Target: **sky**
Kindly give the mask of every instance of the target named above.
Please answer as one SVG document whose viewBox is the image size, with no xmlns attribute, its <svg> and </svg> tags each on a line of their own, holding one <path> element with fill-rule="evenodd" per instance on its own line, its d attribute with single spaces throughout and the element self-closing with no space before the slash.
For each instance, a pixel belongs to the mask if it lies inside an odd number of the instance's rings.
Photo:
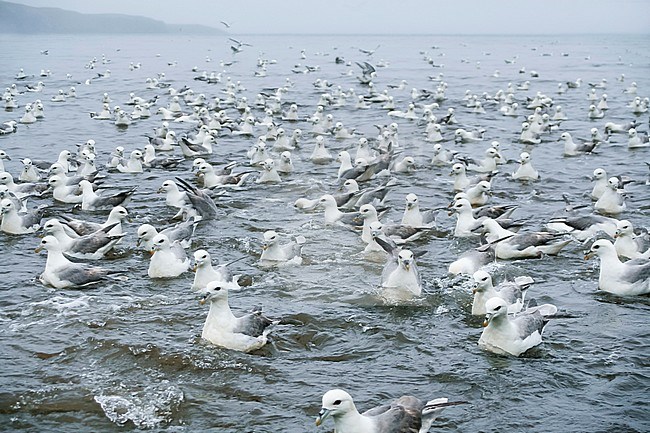
<svg viewBox="0 0 650 433">
<path fill-rule="evenodd" d="M 8 0 L 17 3 L 40 7 L 57 7 L 84 13 L 114 13 L 144 16 L 174 24 L 200 24 L 220 28 L 234 34 L 472 34 L 646 33 L 650 33 L 650 0 L 317 0 L 238 0 L 119 0 L 99 1 L 77 0 Z M 228 29 L 219 22 L 223 20 L 232 26 Z"/>
</svg>

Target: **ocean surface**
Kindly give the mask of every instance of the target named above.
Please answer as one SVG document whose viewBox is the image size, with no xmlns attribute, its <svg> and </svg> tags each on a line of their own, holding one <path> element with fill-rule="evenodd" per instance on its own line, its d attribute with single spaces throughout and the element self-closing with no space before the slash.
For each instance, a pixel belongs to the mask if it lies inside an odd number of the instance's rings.
<svg viewBox="0 0 650 433">
<path fill-rule="evenodd" d="M 108 173 L 105 185 L 118 189 L 139 186 L 128 208 L 132 218 L 118 251 L 99 265 L 128 272 L 128 281 L 82 290 L 54 290 L 37 282 L 45 264 L 45 254 L 34 254 L 38 235 L 0 237 L 0 430 L 40 432 L 119 432 L 137 430 L 181 432 L 314 432 L 322 395 L 331 388 L 346 388 L 362 411 L 409 393 L 425 400 L 443 396 L 470 404 L 446 409 L 431 431 L 476 432 L 650 432 L 647 403 L 650 386 L 650 300 L 646 297 L 617 297 L 597 291 L 599 260 L 582 260 L 591 243 L 573 242 L 557 256 L 490 264 L 495 281 L 526 274 L 536 280 L 527 297 L 558 306 L 559 314 L 545 329 L 543 344 L 520 358 L 496 356 L 478 348 L 482 319 L 471 316 L 471 277 L 447 275 L 448 266 L 459 254 L 477 246 L 478 240 L 452 238 L 455 219 L 442 210 L 436 220 L 442 236 L 426 236 L 409 247 L 425 254 L 417 259 L 426 293 L 405 305 L 388 305 L 377 296 L 383 263 L 366 260 L 360 236 L 342 228 L 324 227 L 322 212 L 304 213 L 292 208 L 297 197 L 317 198 L 336 189 L 337 163 L 317 167 L 308 160 L 314 145 L 310 123 L 283 124 L 289 132 L 299 126 L 305 133 L 302 147 L 292 153 L 296 170 L 277 185 L 248 184 L 216 199 L 224 214 L 215 222 L 199 226 L 190 251 L 206 248 L 215 260 L 243 259 L 232 265 L 233 272 L 250 277 L 253 284 L 229 295 L 236 315 L 260 304 L 269 317 L 284 319 L 271 333 L 272 342 L 251 355 L 210 346 L 199 338 L 208 309 L 190 289 L 193 274 L 156 282 L 147 277 L 148 257 L 134 248 L 139 224 L 168 225 L 174 212 L 156 191 L 162 182 L 175 176 L 194 179 L 189 159 L 169 173 L 155 168 L 139 175 Z M 100 166 L 117 145 L 129 152 L 148 143 L 145 136 L 162 123 L 158 114 L 121 129 L 109 121 L 92 120 L 88 112 L 100 111 L 103 92 L 122 108 L 132 92 L 147 99 L 159 94 L 158 107 L 170 102 L 166 89 L 147 90 L 144 81 L 162 72 L 176 90 L 186 85 L 209 98 L 220 97 L 227 77 L 240 82 L 251 106 L 257 94 L 284 85 L 287 78 L 296 83 L 283 98 L 283 109 L 296 102 L 303 117 L 313 114 L 321 92 L 311 84 L 318 78 L 361 95 L 367 91 L 356 78 L 360 70 L 354 62 L 386 63 L 377 69 L 376 89 L 407 80 L 406 90 L 391 90 L 397 109 L 406 110 L 412 88 L 435 90 L 439 73 L 448 84 L 447 98 L 434 113 L 441 118 L 451 106 L 464 129 L 486 128 L 484 142 L 454 145 L 452 128 L 446 129 L 444 146 L 479 160 L 492 140 L 500 141 L 502 153 L 514 162 L 522 151 L 530 152 L 543 180 L 523 185 L 508 178 L 518 163 L 503 164 L 494 182 L 491 203 L 518 204 L 514 217 L 526 221 L 526 229 L 539 230 L 551 217 L 564 214 L 563 193 L 574 203 L 590 206 L 591 174 L 598 166 L 639 181 L 628 185 L 628 209 L 621 216 L 639 227 L 650 226 L 650 188 L 646 183 L 650 149 L 627 150 L 627 134 L 616 134 L 593 155 L 562 157 L 561 131 L 586 139 L 592 126 L 602 131 L 606 121 L 624 123 L 636 118 L 647 132 L 649 114 L 633 115 L 628 105 L 634 96 L 622 92 L 636 81 L 640 98 L 650 96 L 650 36 L 236 36 L 247 45 L 235 56 L 226 37 L 164 36 L 1 36 L 0 88 L 45 82 L 44 91 L 18 95 L 19 110 L 1 112 L 0 121 L 19 120 L 25 104 L 41 98 L 45 106 L 45 119 L 0 138 L 0 147 L 13 158 L 5 166 L 17 178 L 23 158 L 54 161 L 61 150 L 95 139 Z M 378 136 L 375 126 L 397 121 L 402 153 L 416 158 L 416 173 L 401 176 L 385 202 L 391 208 L 383 221 L 400 221 L 406 193 L 417 193 L 422 209 L 445 208 L 453 196 L 448 167 L 432 167 L 433 143 L 426 143 L 423 123 L 388 117 L 382 109 L 356 110 L 351 100 L 346 106 L 325 108 L 336 120 L 370 138 Z M 518 143 L 526 98 L 539 92 L 548 94 L 570 118 L 535 147 Z M 270 229 L 306 237 L 303 266 L 271 270 L 257 266 L 263 232 Z M 487 114 L 473 114 L 462 99 L 467 89 L 479 96 L 530 80 L 529 90 L 516 92 L 521 116 L 507 118 L 486 103 Z M 246 152 L 256 140 L 222 133 L 210 161 L 216 165 L 235 160 L 247 166 Z M 587 119 L 589 82 L 597 83 L 606 78 L 609 109 L 601 120 Z M 70 206 L 52 205 L 47 215 L 69 214 L 102 222 L 106 215 L 71 210 Z M 339 140 L 325 138 L 331 152 L 356 149 L 357 139 Z M 218 85 L 192 79 L 203 71 L 224 72 Z M 75 85 L 78 98 L 57 104 L 50 97 Z M 556 84 L 580 79 L 583 86 L 559 95 Z M 265 77 L 254 76 L 258 59 L 269 61 Z M 170 122 L 177 134 L 192 131 L 192 125 Z M 14 79 L 20 68 L 35 76 L 19 82 Z M 312 73 L 292 73 L 306 65 L 320 68 Z M 108 68 L 112 75 L 83 84 Z M 48 198 L 30 201 L 31 206 L 52 201 Z M 233 107 L 227 107 L 230 118 L 240 116 Z M 330 419 L 319 431 L 333 431 Z M 338 55 L 352 64 L 334 64 Z M 50 77 L 38 77 L 42 69 L 52 71 Z M 95 70 L 84 67 L 97 57 Z M 376 51 L 367 56 L 359 48 Z"/>
</svg>

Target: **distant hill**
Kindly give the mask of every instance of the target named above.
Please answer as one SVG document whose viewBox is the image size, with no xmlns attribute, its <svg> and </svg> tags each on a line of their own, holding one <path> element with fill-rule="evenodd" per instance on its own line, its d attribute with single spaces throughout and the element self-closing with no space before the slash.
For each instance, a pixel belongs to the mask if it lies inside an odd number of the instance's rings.
<svg viewBox="0 0 650 433">
<path fill-rule="evenodd" d="M 43 7 L 33 7 L 4 1 L 0 1 L 0 33 L 43 34 L 70 34 L 111 33 L 177 33 L 200 34 L 225 34 L 221 30 L 206 26 L 186 24 L 170 24 L 145 17 L 115 14 L 84 14 L 57 8 Z"/>
</svg>

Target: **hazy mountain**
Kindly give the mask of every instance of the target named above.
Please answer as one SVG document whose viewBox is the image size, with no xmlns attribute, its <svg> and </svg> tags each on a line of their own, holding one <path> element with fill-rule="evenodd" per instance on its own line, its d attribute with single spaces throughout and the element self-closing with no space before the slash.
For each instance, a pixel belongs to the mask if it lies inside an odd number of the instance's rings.
<svg viewBox="0 0 650 433">
<path fill-rule="evenodd" d="M 170 24 L 145 17 L 115 14 L 84 14 L 57 8 L 48 8 L 32 7 L 4 1 L 0 1 L 0 33 L 46 34 L 51 33 L 153 33 L 211 33 L 218 34 L 223 32 L 218 29 L 206 26 L 186 24 Z"/>
</svg>

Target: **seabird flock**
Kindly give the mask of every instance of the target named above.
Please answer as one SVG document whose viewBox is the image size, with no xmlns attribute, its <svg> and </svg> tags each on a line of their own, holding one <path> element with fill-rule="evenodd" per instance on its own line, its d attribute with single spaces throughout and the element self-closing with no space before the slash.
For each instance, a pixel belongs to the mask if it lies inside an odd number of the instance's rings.
<svg viewBox="0 0 650 433">
<path fill-rule="evenodd" d="M 207 237 L 213 220 L 227 220 L 229 201 L 241 191 L 253 191 L 263 197 L 268 186 L 293 181 L 285 196 L 297 216 L 320 225 L 321 231 L 289 234 L 278 227 L 263 232 L 257 266 L 265 271 L 281 272 L 284 267 L 309 266 L 309 237 L 336 230 L 358 238 L 359 259 L 384 268 L 375 293 L 378 304 L 410 305 L 428 293 L 427 281 L 435 276 L 419 270 L 417 262 L 429 242 L 471 240 L 473 247 L 437 271 L 437 276 L 450 276 L 459 290 L 473 289 L 472 315 L 486 318 L 477 346 L 495 354 L 518 357 L 541 343 L 544 327 L 559 311 L 553 304 L 538 305 L 526 294 L 535 281 L 526 275 L 510 281 L 493 281 L 494 264 L 514 260 L 523 268 L 528 260 L 568 253 L 567 245 L 584 245 L 587 255 L 601 258 L 597 288 L 618 296 L 650 294 L 650 237 L 646 228 L 632 226 L 625 213 L 646 214 L 648 207 L 628 199 L 630 186 L 646 200 L 649 181 L 607 174 L 607 152 L 629 153 L 630 164 L 641 165 L 650 158 L 647 132 L 648 98 L 623 74 L 593 83 L 552 79 L 559 71 L 527 71 L 516 66 L 517 56 L 504 61 L 518 83 L 503 87 L 488 78 L 479 94 L 467 90 L 462 97 L 448 97 L 455 77 L 444 74 L 440 46 L 419 53 L 427 73 L 428 87 L 407 89 L 411 77 L 389 78 L 390 62 L 373 58 L 382 48 L 350 50 L 356 61 L 347 61 L 339 49 L 336 57 L 302 50 L 294 65 L 284 65 L 260 53 L 248 76 L 234 77 L 227 71 L 254 47 L 248 43 L 229 37 L 228 60 L 221 60 L 218 72 L 192 68 L 193 82 L 179 82 L 174 73 L 187 65 L 169 60 L 169 70 L 148 78 L 123 101 L 115 101 L 98 83 L 116 79 L 106 67 L 128 71 L 147 70 L 146 62 L 114 63 L 104 55 L 85 64 L 86 80 L 77 82 L 68 73 L 69 89 L 50 89 L 50 81 L 66 72 L 45 70 L 31 76 L 21 68 L 14 77 L 3 77 L 8 85 L 2 96 L 5 112 L 0 131 L 0 230 L 7 236 L 44 236 L 34 244 L 48 252 L 40 283 L 58 289 L 88 289 L 104 284 L 128 284 L 129 276 L 119 268 L 119 254 L 107 268 L 96 264 L 132 243 L 149 261 L 138 272 L 152 279 L 185 278 L 186 271 L 196 272 L 187 292 L 188 299 L 198 292 L 201 303 L 210 305 L 202 334 L 204 340 L 232 351 L 255 352 L 272 339 L 270 333 L 279 320 L 266 317 L 259 308 L 238 318 L 230 309 L 229 292 L 245 297 L 241 276 L 231 273 L 231 263 L 213 266 L 211 252 L 201 248 L 188 255 L 199 226 Z M 42 162 L 13 146 L 11 152 L 2 146 L 3 139 L 19 143 L 22 129 L 48 129 L 48 112 L 79 98 L 94 99 L 99 110 L 89 114 L 93 122 L 104 122 L 124 134 L 137 123 L 151 125 L 149 137 L 131 134 L 132 151 L 92 137 L 76 146 L 61 135 L 56 142 L 58 159 Z M 442 408 L 467 402 L 441 398 L 425 402 L 409 395 L 360 415 L 347 391 L 333 389 L 324 394 L 317 424 L 332 417 L 338 432 L 427 432 Z M 545 152 L 560 165 L 568 158 L 582 158 L 593 170 L 594 187 L 578 205 L 569 202 L 535 222 L 516 219 L 527 203 L 500 199 L 499 183 L 529 185 L 549 179 L 534 167 L 536 154 Z M 172 208 L 176 222 L 161 228 L 140 220 L 135 236 L 123 228 L 129 217 L 128 204 L 139 200 L 138 177 L 157 176 L 161 202 Z M 408 190 L 417 171 L 431 172 L 428 197 L 409 192 L 404 198 L 404 210 L 391 209 L 388 199 L 397 187 Z M 575 138 L 564 127 L 568 112 L 580 113 L 586 139 Z M 107 188 L 116 172 L 133 175 L 133 186 L 125 189 Z M 217 156 L 219 149 L 234 141 L 249 149 L 226 160 Z M 505 134 L 490 130 L 488 119 L 510 117 L 512 129 Z M 457 220 L 452 231 L 440 227 L 439 216 L 448 212 Z M 299 189 L 301 177 L 319 178 L 321 194 L 305 182 Z M 584 105 L 568 111 L 558 103 L 582 101 Z M 519 148 L 518 159 L 508 159 L 503 153 Z M 44 50 L 49 60 L 57 56 L 56 50 Z M 495 70 L 493 80 L 507 74 Z M 477 61 L 475 74 L 483 74 Z M 259 88 L 257 95 L 245 87 Z"/>
</svg>

